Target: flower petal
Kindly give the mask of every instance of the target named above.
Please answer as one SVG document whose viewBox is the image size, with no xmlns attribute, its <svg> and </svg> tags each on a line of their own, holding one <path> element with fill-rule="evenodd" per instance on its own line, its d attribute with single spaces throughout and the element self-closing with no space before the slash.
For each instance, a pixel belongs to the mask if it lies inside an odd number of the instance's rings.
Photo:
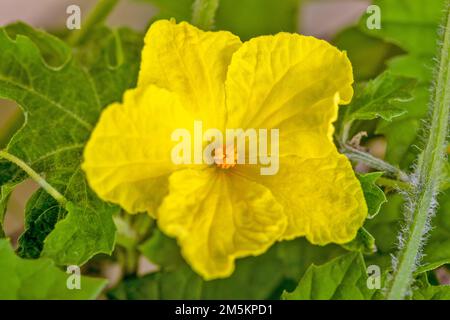
<svg viewBox="0 0 450 320">
<path fill-rule="evenodd" d="M 326 134 L 330 139 L 333 132 L 332 122 L 336 119 L 338 103 L 349 103 L 354 92 L 351 86 L 353 82 L 352 67 L 345 53 L 340 51 L 323 40 L 296 34 L 280 33 L 274 36 L 264 36 L 255 38 L 243 44 L 241 48 L 234 54 L 229 69 L 226 81 L 226 91 L 228 115 L 227 127 L 260 128 L 280 128 L 280 139 L 299 131 L 312 131 Z"/>
<path fill-rule="evenodd" d="M 169 195 L 165 198 L 158 212 L 158 224 L 162 231 L 169 235 L 177 238 L 182 250 L 183 255 L 192 267 L 206 279 L 211 279 L 228 276 L 233 272 L 235 258 L 244 256 L 261 254 L 279 238 L 286 226 L 286 218 L 281 207 L 268 189 L 263 186 L 240 177 L 221 172 L 215 168 L 209 168 L 204 170 L 193 170 L 189 169 L 175 172 L 170 177 Z"/>
<path fill-rule="evenodd" d="M 297 156 L 286 156 L 280 158 L 280 166 L 278 174 L 271 176 L 261 176 L 256 166 L 249 166 L 237 168 L 240 173 L 264 185 L 270 189 L 279 203 L 284 207 L 284 211 L 288 217 L 288 225 L 281 239 L 290 239 L 304 235 L 311 243 L 322 245 L 329 243 L 345 243 L 353 239 L 356 235 L 357 230 L 361 227 L 367 215 L 367 207 L 360 184 L 353 171 L 350 163 L 347 158 L 333 150 L 327 157 L 319 158 L 301 158 Z"/>
<path fill-rule="evenodd" d="M 184 106 L 194 113 L 197 118 L 205 121 L 205 126 L 222 129 L 224 125 L 225 115 L 225 93 L 224 84 L 227 70 L 232 55 L 241 45 L 239 38 L 228 32 L 223 31 L 217 32 L 204 32 L 185 22 L 179 24 L 166 20 L 161 20 L 152 24 L 145 38 L 145 44 L 142 54 L 142 63 L 139 77 L 138 86 L 144 86 L 148 84 L 153 84 L 177 93 Z"/>
<path fill-rule="evenodd" d="M 153 212 L 157 204 L 167 192 L 167 182 L 168 174 L 182 166 L 175 168 L 171 158 L 171 150 L 175 143 L 171 139 L 171 134 L 175 128 L 192 128 L 193 118 L 181 105 L 176 96 L 166 90 L 151 85 L 143 89 L 135 89 L 125 92 L 123 104 L 116 103 L 109 106 L 103 113 L 90 138 L 84 151 L 84 161 L 82 168 L 86 173 L 89 184 L 98 195 L 103 199 L 120 205 L 130 213 L 148 211 Z"/>
</svg>

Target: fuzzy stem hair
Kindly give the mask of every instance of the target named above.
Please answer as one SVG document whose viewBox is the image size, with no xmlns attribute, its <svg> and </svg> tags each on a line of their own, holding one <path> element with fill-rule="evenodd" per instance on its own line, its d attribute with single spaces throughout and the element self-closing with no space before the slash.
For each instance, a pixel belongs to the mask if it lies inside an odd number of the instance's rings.
<svg viewBox="0 0 450 320">
<path fill-rule="evenodd" d="M 388 282 L 385 293 L 387 299 L 396 300 L 403 299 L 409 294 L 414 272 L 422 260 L 422 250 L 430 228 L 431 219 L 435 213 L 437 205 L 436 197 L 438 193 L 443 167 L 446 161 L 446 150 L 448 131 L 450 96 L 450 35 L 449 2 L 446 1 L 446 18 L 438 62 L 435 74 L 435 83 L 432 93 L 428 123 L 426 127 L 425 142 L 423 151 L 418 158 L 411 180 L 412 190 L 406 194 L 406 204 L 404 210 L 404 225 L 399 236 L 399 250 L 393 262 L 394 270 L 392 277 Z"/>
</svg>

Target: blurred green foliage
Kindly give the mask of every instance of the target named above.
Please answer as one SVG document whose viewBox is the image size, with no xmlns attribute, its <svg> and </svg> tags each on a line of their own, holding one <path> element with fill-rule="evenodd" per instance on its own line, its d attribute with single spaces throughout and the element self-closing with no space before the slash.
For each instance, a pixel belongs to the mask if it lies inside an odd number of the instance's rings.
<svg viewBox="0 0 450 320">
<path fill-rule="evenodd" d="M 259 35 L 274 34 L 282 31 L 293 32 L 297 31 L 297 24 L 300 0 L 224 0 L 220 2 L 216 15 L 216 19 L 214 29 L 221 30 L 227 30 L 239 36 L 243 41 Z M 195 0 L 139 0 L 148 2 L 158 7 L 161 12 L 153 19 L 174 18 L 178 21 L 190 21 L 192 17 L 192 6 Z"/>
</svg>

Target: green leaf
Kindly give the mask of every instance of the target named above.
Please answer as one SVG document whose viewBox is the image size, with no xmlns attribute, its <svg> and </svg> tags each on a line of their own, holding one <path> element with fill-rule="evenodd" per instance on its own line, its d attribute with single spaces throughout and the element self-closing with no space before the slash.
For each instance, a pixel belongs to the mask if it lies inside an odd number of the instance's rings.
<svg viewBox="0 0 450 320">
<path fill-rule="evenodd" d="M 149 274 L 139 278 L 129 278 L 120 283 L 117 287 L 107 293 L 108 298 L 112 299 L 129 300 L 149 300 L 172 299 L 200 299 L 202 295 L 202 289 L 203 283 L 201 279 L 186 266 L 182 266 L 177 272 L 160 272 Z"/>
<path fill-rule="evenodd" d="M 341 50 L 345 50 L 352 64 L 354 75 L 356 81 L 364 81 L 374 78 L 386 69 L 385 61 L 391 57 L 403 52 L 394 45 L 373 37 L 369 36 L 360 30 L 357 26 L 353 26 L 338 33 L 333 40 L 332 43 Z"/>
<path fill-rule="evenodd" d="M 272 250 L 266 254 L 253 258 L 248 258 L 238 261 L 235 272 L 228 278 L 219 280 L 205 281 L 191 270 L 187 264 L 183 263 L 177 266 L 176 269 L 164 268 L 158 272 L 147 275 L 141 278 L 137 278 L 126 280 L 108 294 L 109 297 L 120 299 L 263 299 L 268 298 L 282 280 L 282 274 L 278 271 L 279 263 L 275 257 L 276 251 Z M 267 277 L 268 273 L 272 276 Z"/>
<path fill-rule="evenodd" d="M 139 247 L 140 252 L 144 254 L 151 262 L 156 264 L 160 266 L 165 270 L 176 270 L 179 266 L 184 264 L 184 261 L 180 253 L 180 250 L 175 240 L 172 239 L 164 235 L 159 229 L 155 229 L 153 235 Z"/>
<path fill-rule="evenodd" d="M 387 270 L 391 268 L 391 256 L 396 250 L 398 243 L 395 231 L 400 230 L 400 222 L 402 219 L 402 210 L 404 203 L 402 196 L 398 194 L 388 196 L 388 201 L 381 209 L 379 214 L 373 220 L 367 220 L 365 227 L 376 239 L 377 247 L 377 253 L 366 258 L 368 263 L 379 265 L 383 270 Z M 431 221 L 432 232 L 424 246 L 422 263 L 414 273 L 417 274 L 432 270 L 444 264 L 450 263 L 450 241 L 448 237 L 450 233 L 450 192 L 448 189 L 439 196 L 439 207 L 435 217 Z"/>
<path fill-rule="evenodd" d="M 373 255 L 367 256 L 366 259 L 367 264 L 375 264 L 379 266 L 383 272 L 391 269 L 392 265 L 392 259 L 391 255 L 395 252 L 398 244 L 397 233 L 400 229 L 400 222 L 402 217 L 401 213 L 403 204 L 403 197 L 399 194 L 392 194 L 387 197 L 387 202 L 381 208 L 379 214 L 372 219 L 366 220 L 364 227 L 376 238 L 377 252 Z"/>
<path fill-rule="evenodd" d="M 423 273 L 418 275 L 415 280 L 412 287 L 412 294 L 409 298 L 413 300 L 450 300 L 450 285 L 431 285 L 429 281 L 429 276 L 427 273 Z"/>
<path fill-rule="evenodd" d="M 49 36 L 49 34 L 33 29 L 32 27 L 21 22 L 17 22 L 3 27 L 10 38 L 14 39 L 18 36 L 25 35 L 37 46 L 46 64 L 54 68 L 57 68 L 69 62 L 71 55 L 71 49 L 64 42 L 60 41 L 54 37 Z"/>
<path fill-rule="evenodd" d="M 379 212 L 382 205 L 387 202 L 384 192 L 376 185 L 376 181 L 384 174 L 381 172 L 371 172 L 373 173 L 361 174 L 357 176 L 361 184 L 368 209 L 368 219 L 374 218 Z"/>
<path fill-rule="evenodd" d="M 412 54 L 408 55 L 403 55 L 397 56 L 387 61 L 388 70 L 395 75 L 400 75 L 406 77 L 413 78 L 418 80 L 420 84 L 428 83 L 432 77 L 433 61 L 431 60 L 432 56 L 431 52 L 429 56 L 416 56 Z"/>
<path fill-rule="evenodd" d="M 370 120 L 380 118 L 389 121 L 405 113 L 404 103 L 412 99 L 411 92 L 416 82 L 412 79 L 399 76 L 395 76 L 389 72 L 384 72 L 375 79 L 369 82 L 358 89 L 352 103 L 346 109 L 343 122 L 346 125 L 356 120 Z"/>
<path fill-rule="evenodd" d="M 293 32 L 297 32 L 297 14 L 299 11 L 299 0 L 228 0 L 226 1 L 220 1 L 216 14 L 215 21 L 215 29 L 220 30 L 227 30 L 237 35 L 243 40 L 247 40 L 253 37 L 268 34 L 275 34 L 282 31 Z M 174 18 L 178 21 L 190 21 L 192 16 L 192 7 L 195 0 L 142 0 L 157 6 L 160 10 L 159 14 L 153 20 L 161 19 Z"/>
<path fill-rule="evenodd" d="M 289 241 L 282 241 L 274 246 L 277 252 L 276 256 L 280 261 L 280 269 L 287 280 L 294 281 L 293 289 L 307 269 L 313 264 L 323 264 L 330 260 L 343 254 L 346 252 L 341 246 L 332 244 L 324 246 L 317 246 L 310 244 L 305 238 L 300 238 Z"/>
<path fill-rule="evenodd" d="M 350 251 L 354 251 L 359 252 L 366 254 L 371 254 L 377 251 L 377 249 L 375 243 L 375 239 L 367 230 L 362 227 L 358 231 L 356 236 L 355 239 L 348 243 L 342 245 L 342 247 Z"/>
<path fill-rule="evenodd" d="M 19 239 L 19 244 L 18 253 L 20 257 L 34 259 L 39 257 L 43 248 L 44 240 L 53 229 L 60 216 L 60 215 L 65 216 L 66 212 L 59 206 L 58 202 L 43 190 L 40 189 L 34 193 L 27 203 L 25 210 L 25 230 Z"/>
<path fill-rule="evenodd" d="M 214 23 L 215 19 L 215 15 L 220 1 L 218 0 L 195 0 L 193 6 L 192 21 L 191 19 L 192 24 L 204 30 L 210 30 Z"/>
<path fill-rule="evenodd" d="M 355 300 L 366 299 L 370 299 L 377 293 L 377 289 L 369 289 L 367 285 L 367 276 L 365 264 L 361 253 L 349 253 L 349 254 L 339 257 L 323 265 L 319 266 L 314 265 L 310 267 L 300 281 L 296 289 L 292 293 L 284 292 L 282 298 L 288 300 L 345 300 L 350 299 Z"/>
<path fill-rule="evenodd" d="M 445 1 L 441 0 L 430 1 L 428 0 L 398 0 L 394 1 L 390 0 L 374 0 L 373 4 L 379 6 L 381 11 L 381 29 L 368 29 L 366 23 L 367 19 L 370 14 L 365 14 L 360 22 L 361 29 L 368 34 L 395 44 L 408 52 L 413 52 L 419 55 L 426 55 L 430 54 L 434 55 L 437 42 L 437 31 L 441 19 Z"/>
<path fill-rule="evenodd" d="M 0 159 L 0 238 L 4 237 L 3 222 L 7 207 L 8 201 L 16 185 L 20 182 L 15 175 L 16 174 L 21 175 L 21 173 L 15 165 L 11 163 L 4 161 Z"/>
<path fill-rule="evenodd" d="M 8 152 L 23 160 L 26 164 L 45 177 L 47 181 L 71 202 L 67 207 L 58 209 L 58 221 L 45 240 L 43 248 L 44 255 L 52 258 L 60 264 L 81 264 L 97 253 L 111 253 L 114 244 L 115 234 L 112 213 L 118 209 L 103 202 L 90 190 L 80 167 L 83 148 L 103 108 L 111 102 L 120 100 L 123 92 L 129 87 L 135 84 L 139 63 L 139 53 L 142 45 L 140 37 L 128 30 L 110 31 L 102 28 L 98 36 L 92 36 L 98 47 L 95 57 L 79 54 L 75 60 L 69 47 L 60 40 L 44 32 L 35 30 L 22 24 L 0 29 L 0 97 L 16 101 L 21 107 L 26 117 L 24 125 L 13 137 L 7 147 Z M 38 204 L 33 202 L 28 208 L 34 213 L 27 215 L 28 232 L 23 239 L 30 235 L 36 236 L 36 247 L 29 246 L 22 240 L 21 252 L 23 256 L 35 257 L 42 241 L 43 233 L 37 237 L 32 225 L 38 225 L 46 232 L 53 227 L 54 219 L 41 219 L 48 216 L 50 209 L 54 213 L 54 203 L 47 201 Z M 11 172 L 8 179 L 2 179 L 2 192 L 9 193 L 9 188 L 26 177 L 16 168 L 16 172 Z"/>
<path fill-rule="evenodd" d="M 41 256 L 50 257 L 59 265 L 78 264 L 83 264 L 93 256 L 98 253 L 104 253 L 111 254 L 114 246 L 115 238 L 115 227 L 113 223 L 108 223 L 112 215 L 117 212 L 117 208 L 110 206 L 108 209 L 106 204 L 102 210 L 98 210 L 87 205 L 80 207 L 68 201 L 66 208 L 68 213 L 66 218 L 57 223 L 53 232 L 48 235 L 44 242 L 44 247 Z"/>
<path fill-rule="evenodd" d="M 406 55 L 398 56 L 388 62 L 388 69 L 394 74 L 400 76 L 413 77 L 420 81 L 413 92 L 414 99 L 404 105 L 407 113 L 397 118 L 392 122 L 380 121 L 375 133 L 384 135 L 388 141 L 385 160 L 402 168 L 409 168 L 418 155 L 418 148 L 413 147 L 419 143 L 418 135 L 422 120 L 426 115 L 429 98 L 429 89 L 431 84 L 433 65 L 433 58 L 437 56 L 438 33 L 437 32 L 446 0 L 429 1 L 425 0 L 398 0 L 394 1 L 386 0 L 375 0 L 372 4 L 379 5 L 381 12 L 381 29 L 369 30 L 366 25 L 368 15 L 364 15 L 360 21 L 360 29 L 366 34 L 397 45 L 408 53 Z"/>
<path fill-rule="evenodd" d="M 7 239 L 0 239 L 0 299 L 92 299 L 96 298 L 108 282 L 103 279 L 97 279 L 86 277 L 81 277 L 80 283 L 82 289 L 67 289 L 67 281 L 69 275 L 57 268 L 50 259 L 41 258 L 36 260 L 28 260 L 17 257 L 14 253 Z"/>
<path fill-rule="evenodd" d="M 276 248 L 273 248 L 265 254 L 257 257 L 251 257 L 240 260 L 236 264 L 236 269 L 230 278 L 205 282 L 203 280 L 202 294 L 201 299 L 267 299 L 283 279 L 282 273 L 278 271 L 279 263 L 276 258 Z M 271 275 L 269 278 L 267 275 Z"/>
<path fill-rule="evenodd" d="M 279 272 L 280 262 L 276 256 L 278 251 L 274 248 L 264 255 L 238 260 L 235 272 L 229 278 L 211 281 L 203 281 L 201 277 L 194 273 L 184 261 L 180 254 L 180 250 L 175 240 L 164 235 L 156 229 L 154 235 L 140 247 L 141 252 L 152 262 L 160 265 L 160 272 L 149 275 L 141 279 L 135 279 L 126 282 L 110 294 L 118 297 L 125 294 L 128 298 L 154 299 L 266 299 L 282 280 L 283 274 Z M 132 293 L 136 290 L 143 291 L 150 295 L 142 297 L 137 297 Z M 153 290 L 146 292 L 146 286 L 156 287 L 157 296 Z M 272 274 L 269 280 L 267 274 Z"/>
<path fill-rule="evenodd" d="M 426 115 L 427 106 L 429 102 L 429 88 L 431 85 L 431 78 L 427 81 L 419 79 L 424 75 L 416 75 L 419 81 L 417 86 L 411 92 L 414 99 L 404 104 L 405 109 L 407 112 L 390 122 L 386 121 L 379 121 L 376 128 L 375 133 L 383 135 L 387 141 L 387 148 L 384 160 L 394 165 L 398 165 L 402 168 L 409 169 L 412 163 L 417 157 L 419 150 L 417 147 L 420 143 L 419 131 L 422 124 L 422 120 Z M 409 76 L 412 72 L 402 72 L 399 70 L 392 70 L 392 72 L 397 72 L 402 76 L 404 75 Z M 433 60 L 430 56 L 429 61 Z M 428 71 L 431 70 L 431 66 Z"/>
<path fill-rule="evenodd" d="M 138 0 L 142 2 L 147 2 L 155 6 L 159 9 L 159 13 L 151 20 L 166 19 L 174 18 L 178 21 L 190 21 L 192 16 L 192 7 L 195 0 Z"/>
<path fill-rule="evenodd" d="M 278 298 L 284 288 L 294 288 L 300 277 L 312 263 L 323 263 L 345 252 L 340 246 L 330 245 L 323 247 L 310 245 L 305 239 L 297 239 L 290 241 L 285 241 L 277 244 L 264 254 L 256 257 L 249 257 L 237 260 L 235 272 L 229 278 L 205 282 L 189 268 L 180 254 L 180 250 L 175 240 L 166 236 L 156 229 L 150 239 L 140 246 L 141 252 L 152 262 L 159 265 L 159 271 L 140 278 L 128 279 L 109 293 L 110 297 L 118 299 L 182 299 L 186 298 L 205 299 L 255 299 Z"/>
<path fill-rule="evenodd" d="M 141 51 L 143 44 L 143 35 L 126 28 L 115 29 L 113 30 L 105 27 L 101 27 L 94 30 L 83 47 L 79 48 L 75 57 L 77 61 L 87 69 L 92 80 L 100 105 L 105 106 L 122 99 L 123 92 L 127 89 L 135 86 L 139 69 Z"/>
<path fill-rule="evenodd" d="M 429 286 L 425 288 L 419 289 L 414 290 L 412 299 L 415 300 L 450 300 L 450 286 L 448 285 L 443 285 L 439 286 Z"/>
<path fill-rule="evenodd" d="M 299 10 L 299 0 L 286 0 L 282 1 L 276 0 L 228 0 L 226 1 L 221 1 L 216 16 L 216 26 L 218 30 L 228 30 L 237 35 L 243 40 L 247 40 L 253 37 L 268 34 L 275 34 L 282 31 L 289 32 L 297 32 L 297 17 Z"/>
</svg>

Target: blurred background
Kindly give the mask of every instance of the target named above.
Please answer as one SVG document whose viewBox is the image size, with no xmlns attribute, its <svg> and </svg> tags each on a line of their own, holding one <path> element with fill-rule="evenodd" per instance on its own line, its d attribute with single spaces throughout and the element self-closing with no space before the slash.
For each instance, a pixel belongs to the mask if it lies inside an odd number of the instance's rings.
<svg viewBox="0 0 450 320">
<path fill-rule="evenodd" d="M 222 0 L 216 18 L 217 29 L 227 29 L 241 36 L 243 40 L 259 34 L 269 34 L 281 31 L 296 31 L 303 34 L 310 35 L 325 39 L 329 39 L 345 28 L 356 23 L 369 4 L 369 0 L 301 0 L 301 11 L 298 0 Z M 39 28 L 59 33 L 64 30 L 67 17 L 66 9 L 70 5 L 78 5 L 81 10 L 82 21 L 98 0 L 0 0 L 0 22 L 1 26 L 20 20 Z M 121 0 L 107 20 L 108 26 L 127 26 L 136 30 L 144 32 L 152 20 L 161 17 L 174 16 L 179 20 L 185 19 L 190 12 L 192 0 L 179 0 L 175 1 L 157 0 Z M 14 245 L 23 230 L 23 214 L 26 201 L 36 189 L 36 185 L 31 181 L 26 181 L 16 188 L 10 200 L 5 220 L 5 230 Z M 19 109 L 14 103 L 0 100 L 0 148 L 4 148 L 10 136 L 20 127 L 22 115 Z M 254 16 L 249 18 L 247 12 L 253 12 Z M 177 4 L 169 6 L 171 2 Z"/>
<path fill-rule="evenodd" d="M 356 22 L 369 4 L 370 0 L 301 0 L 302 9 L 297 22 L 297 31 L 309 35 L 326 38 L 348 25 Z M 73 4 L 80 6 L 82 14 L 86 14 L 95 4 L 97 0 L 1 0 L 0 5 L 0 25 L 2 25 L 21 20 L 34 26 L 46 29 L 57 29 L 64 26 L 67 17 L 66 8 Z M 169 8 L 164 9 L 165 0 L 122 0 L 108 19 L 108 26 L 128 26 L 134 29 L 143 30 L 147 27 L 149 20 L 163 10 L 168 10 Z M 277 18 L 276 11 L 267 17 L 271 21 L 267 24 L 267 28 L 275 27 L 282 27 L 288 21 L 278 21 L 285 18 L 280 14 Z M 258 0 L 252 1 L 254 5 L 267 7 L 275 1 Z M 222 0 L 221 6 L 227 6 L 227 2 L 232 4 L 232 9 L 237 7 L 233 5 L 240 2 L 233 0 Z M 190 6 L 190 0 L 178 0 L 179 7 Z M 298 0 L 276 0 L 280 2 L 295 4 Z M 235 12 L 234 18 L 238 21 L 240 13 Z M 219 7 L 217 20 L 221 20 Z M 292 9 L 298 5 L 292 5 Z M 246 12 L 240 12 L 243 16 Z"/>
</svg>

